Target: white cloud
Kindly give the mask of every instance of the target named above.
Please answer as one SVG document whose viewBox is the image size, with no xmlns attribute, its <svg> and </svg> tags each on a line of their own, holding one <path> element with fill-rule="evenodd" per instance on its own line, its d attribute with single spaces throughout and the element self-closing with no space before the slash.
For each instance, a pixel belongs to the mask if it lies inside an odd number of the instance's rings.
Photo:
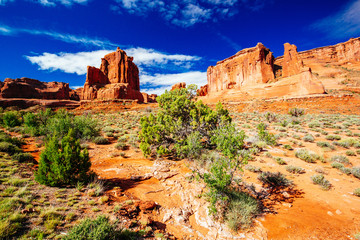
<svg viewBox="0 0 360 240">
<path fill-rule="evenodd" d="M 199 87 L 205 85 L 207 82 L 207 72 L 194 71 L 190 72 L 173 74 L 156 74 L 152 76 L 150 75 L 140 75 L 140 82 L 142 85 L 151 86 L 147 87 L 141 89 L 141 91 L 151 94 L 161 94 L 165 92 L 165 90 L 170 90 L 172 85 L 180 82 L 184 82 L 188 85 L 191 84 L 195 84 Z"/>
<path fill-rule="evenodd" d="M 354 37 L 354 35 L 360 34 L 360 0 L 355 0 L 350 3 L 336 14 L 323 19 L 315 23 L 310 27 L 324 32 L 331 38 L 337 39 L 347 37 Z"/>
<path fill-rule="evenodd" d="M 49 70 L 51 71 L 60 70 L 66 73 L 75 73 L 79 75 L 86 74 L 87 70 L 87 66 L 100 66 L 101 58 L 112 51 L 104 50 L 100 50 L 96 51 L 89 52 L 69 53 L 61 53 L 57 54 L 45 53 L 39 56 L 24 56 L 32 63 L 38 65 L 40 70 Z"/>
<path fill-rule="evenodd" d="M 70 86 L 71 89 L 75 90 L 79 88 L 82 88 L 83 86 L 84 85 L 80 86 Z"/>
<path fill-rule="evenodd" d="M 177 0 L 173 1 L 167 0 L 115 0 L 118 6 L 111 6 L 111 9 L 115 11 L 121 12 L 120 7 L 132 14 L 145 15 L 150 12 L 157 12 L 167 21 L 175 25 L 183 27 L 188 27 L 201 22 L 207 22 L 211 20 L 217 21 L 217 19 L 231 16 L 237 11 L 235 6 L 240 0 Z"/>
<path fill-rule="evenodd" d="M 14 35 L 21 34 L 40 35 L 49 37 L 54 39 L 57 40 L 69 43 L 77 43 L 89 46 L 92 46 L 106 48 L 114 47 L 119 46 L 107 40 L 105 40 L 83 36 L 74 35 L 70 34 L 66 34 L 53 31 L 33 29 L 21 28 L 16 28 L 4 25 L 0 25 L 0 35 Z"/>
<path fill-rule="evenodd" d="M 61 53 L 55 54 L 46 52 L 38 56 L 24 56 L 32 63 L 38 65 L 40 70 L 48 70 L 52 71 L 59 70 L 68 73 L 74 73 L 80 75 L 86 74 L 87 70 L 87 66 L 92 66 L 99 67 L 103 56 L 114 51 L 115 50 L 98 50 L 98 51 L 70 53 Z M 167 54 L 159 52 L 153 49 L 135 48 L 125 49 L 125 50 L 129 56 L 134 56 L 134 62 L 138 65 L 141 70 L 143 65 L 149 67 L 156 69 L 159 64 L 165 68 L 173 64 L 183 66 L 186 68 L 192 62 L 200 60 L 201 58 L 194 56 L 175 54 Z"/>
</svg>

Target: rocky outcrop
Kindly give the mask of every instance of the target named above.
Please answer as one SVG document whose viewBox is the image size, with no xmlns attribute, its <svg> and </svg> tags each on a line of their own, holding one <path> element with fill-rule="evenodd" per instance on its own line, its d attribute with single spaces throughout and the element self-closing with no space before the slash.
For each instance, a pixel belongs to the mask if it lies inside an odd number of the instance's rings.
<svg viewBox="0 0 360 240">
<path fill-rule="evenodd" d="M 23 78 L 13 79 L 7 78 L 0 84 L 1 88 L 0 93 L 0 98 L 11 98 L 34 99 L 41 99 L 72 100 L 78 100 L 79 98 L 74 90 L 70 89 L 68 83 L 56 82 L 42 82 L 38 80 L 27 78 Z"/>
<path fill-rule="evenodd" d="M 133 58 L 126 55 L 126 52 L 119 48 L 114 52 L 106 55 L 102 60 L 100 68 L 88 66 L 87 76 L 81 96 L 81 100 L 92 100 L 96 99 L 103 100 L 127 99 L 138 100 L 139 103 L 144 101 L 143 95 L 140 91 L 139 75 L 139 71 L 137 67 L 133 62 Z"/>
<path fill-rule="evenodd" d="M 200 87 L 201 88 L 197 90 L 197 95 L 200 96 L 204 96 L 208 95 L 208 84 L 205 85 Z"/>
<path fill-rule="evenodd" d="M 219 97 L 219 95 L 230 94 L 235 98 L 239 97 L 250 96 L 250 98 L 273 98 L 287 96 L 294 96 L 326 93 L 323 84 L 315 77 L 310 68 L 305 65 L 302 59 L 301 54 L 297 52 L 297 47 L 288 43 L 284 44 L 284 56 L 275 60 L 271 52 L 263 44 L 259 43 L 256 47 L 245 49 L 239 52 L 235 55 L 222 61 L 218 62 L 216 66 L 210 66 L 208 69 L 208 85 L 199 89 L 198 95 L 203 96 L 214 96 Z"/>
<path fill-rule="evenodd" d="M 252 86 L 263 83 L 266 83 L 275 79 L 274 72 L 274 58 L 270 50 L 260 43 L 258 43 L 256 47 L 245 49 L 239 52 L 233 56 L 217 63 L 216 66 L 210 66 L 207 71 L 208 87 L 208 93 L 216 92 L 228 89 L 239 89 L 244 86 Z"/>
<path fill-rule="evenodd" d="M 186 88 L 186 83 L 184 82 L 180 82 L 182 83 L 177 83 L 172 86 L 171 91 L 173 91 L 179 89 Z"/>
<path fill-rule="evenodd" d="M 296 75 L 302 72 L 304 65 L 302 60 L 298 53 L 296 45 L 292 45 L 288 43 L 284 43 L 284 59 L 282 65 L 282 77 L 287 77 L 291 76 Z"/>
</svg>

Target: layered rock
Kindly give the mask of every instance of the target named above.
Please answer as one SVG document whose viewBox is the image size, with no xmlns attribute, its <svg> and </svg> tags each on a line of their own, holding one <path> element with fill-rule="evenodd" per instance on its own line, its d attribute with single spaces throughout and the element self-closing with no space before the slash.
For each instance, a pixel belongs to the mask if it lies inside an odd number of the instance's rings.
<svg viewBox="0 0 360 240">
<path fill-rule="evenodd" d="M 87 76 L 81 96 L 81 100 L 92 100 L 97 99 L 102 100 L 129 99 L 138 100 L 138 102 L 143 102 L 144 100 L 143 94 L 140 92 L 139 73 L 138 67 L 133 62 L 133 58 L 126 55 L 126 52 L 118 48 L 115 52 L 107 54 L 102 60 L 100 68 L 88 66 L 87 72 Z"/>
<path fill-rule="evenodd" d="M 217 63 L 216 66 L 210 66 L 207 71 L 208 85 L 208 89 L 209 93 L 216 92 L 228 89 L 239 89 L 244 86 L 253 86 L 262 83 L 266 83 L 275 79 L 274 72 L 274 58 L 270 50 L 260 43 L 258 43 L 256 47 L 245 49 L 239 52 L 233 56 Z"/>
<path fill-rule="evenodd" d="M 27 78 L 22 78 L 14 79 L 6 78 L 0 85 L 1 88 L 0 93 L 0 98 L 11 98 L 34 99 L 43 99 L 66 100 L 79 100 L 79 98 L 75 91 L 69 88 L 69 84 L 60 82 L 42 82 L 38 80 Z"/>
<path fill-rule="evenodd" d="M 286 43 L 284 45 L 284 59 L 282 65 L 282 77 L 287 77 L 301 73 L 304 69 L 304 65 L 302 60 L 297 50 L 297 46 Z"/>
</svg>

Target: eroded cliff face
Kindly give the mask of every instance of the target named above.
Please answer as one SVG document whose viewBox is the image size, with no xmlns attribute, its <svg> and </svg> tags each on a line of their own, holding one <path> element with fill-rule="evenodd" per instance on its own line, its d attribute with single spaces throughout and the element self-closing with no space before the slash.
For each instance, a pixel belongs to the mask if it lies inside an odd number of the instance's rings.
<svg viewBox="0 0 360 240">
<path fill-rule="evenodd" d="M 11 98 L 34 99 L 62 100 L 67 100 L 71 99 L 74 100 L 78 100 L 78 97 L 75 91 L 69 88 L 69 84 L 61 82 L 42 82 L 38 80 L 27 78 L 20 78 L 14 79 L 6 78 L 0 85 L 1 88 L 0 93 L 0 98 Z"/>
<path fill-rule="evenodd" d="M 260 83 L 265 83 L 274 80 L 274 58 L 270 50 L 260 43 L 258 43 L 256 47 L 245 49 L 239 52 L 235 55 L 217 63 L 216 66 L 210 66 L 207 71 L 208 83 L 208 93 L 216 92 L 228 89 L 239 89 L 244 86 L 253 86 Z"/>
<path fill-rule="evenodd" d="M 118 48 L 115 52 L 108 54 L 102 58 L 102 62 L 100 68 L 88 66 L 87 76 L 81 96 L 82 100 L 91 100 L 98 99 L 103 100 L 126 99 L 138 100 L 138 102 L 144 102 L 144 98 L 151 102 L 152 98 L 140 92 L 139 73 L 138 67 L 133 62 L 133 58 L 126 55 L 126 52 Z"/>
</svg>

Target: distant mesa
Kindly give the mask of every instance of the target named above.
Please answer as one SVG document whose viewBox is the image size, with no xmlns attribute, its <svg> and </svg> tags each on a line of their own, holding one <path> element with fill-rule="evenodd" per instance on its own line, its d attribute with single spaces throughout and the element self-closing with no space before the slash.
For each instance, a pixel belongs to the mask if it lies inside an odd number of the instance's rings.
<svg viewBox="0 0 360 240">
<path fill-rule="evenodd" d="M 184 82 L 179 82 L 181 83 L 177 83 L 173 85 L 170 91 L 178 90 L 179 89 L 186 88 L 186 83 Z"/>
<path fill-rule="evenodd" d="M 80 95 L 81 95 L 81 100 L 112 100 L 123 99 L 136 100 L 140 103 L 154 102 L 156 98 L 156 95 L 150 95 L 140 92 L 139 71 L 137 66 L 133 62 L 133 57 L 127 56 L 126 52 L 118 48 L 115 52 L 109 53 L 102 58 L 100 68 L 89 66 L 88 65 L 86 81 Z"/>
<path fill-rule="evenodd" d="M 333 46 L 319 48 L 298 53 L 296 46 L 288 43 L 284 43 L 284 56 L 275 59 L 271 51 L 259 42 L 255 47 L 242 50 L 230 57 L 217 63 L 216 66 L 210 66 L 207 71 L 207 76 L 208 84 L 199 89 L 198 95 L 212 97 L 251 99 L 257 98 L 264 99 L 283 97 L 299 96 L 325 93 L 325 88 L 334 84 L 327 81 L 320 81 L 318 77 L 322 72 L 325 65 L 331 63 L 340 65 L 355 62 L 360 62 L 360 38 L 356 38 Z M 312 71 L 313 66 L 317 72 L 315 75 Z"/>
</svg>

